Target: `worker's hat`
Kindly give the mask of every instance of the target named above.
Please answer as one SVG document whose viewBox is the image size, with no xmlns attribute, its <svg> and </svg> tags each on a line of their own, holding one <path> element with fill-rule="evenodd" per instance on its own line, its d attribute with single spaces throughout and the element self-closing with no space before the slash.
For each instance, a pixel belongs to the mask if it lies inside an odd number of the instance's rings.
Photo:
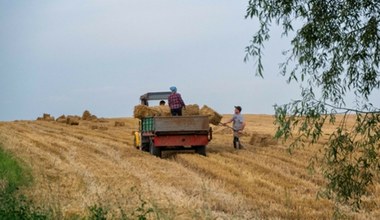
<svg viewBox="0 0 380 220">
<path fill-rule="evenodd" d="M 238 110 L 239 110 L 240 113 L 242 110 L 241 106 L 233 106 Z"/>
<path fill-rule="evenodd" d="M 174 86 L 171 86 L 170 89 L 172 92 L 176 92 L 177 90 L 178 89 Z"/>
</svg>

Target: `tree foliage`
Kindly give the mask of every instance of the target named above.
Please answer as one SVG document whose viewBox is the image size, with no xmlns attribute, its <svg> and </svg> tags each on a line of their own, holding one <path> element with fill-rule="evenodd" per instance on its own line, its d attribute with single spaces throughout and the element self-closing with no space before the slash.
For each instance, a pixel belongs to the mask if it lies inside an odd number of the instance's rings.
<svg viewBox="0 0 380 220">
<path fill-rule="evenodd" d="M 380 110 L 371 104 L 369 100 L 371 94 L 380 88 L 380 1 L 366 0 L 249 0 L 245 18 L 257 18 L 260 25 L 246 50 L 245 62 L 251 57 L 255 59 L 257 68 L 256 75 L 263 76 L 264 70 L 262 62 L 264 43 L 270 39 L 271 25 L 276 24 L 282 28 L 283 35 L 287 35 L 291 32 L 295 34 L 291 41 L 291 49 L 285 53 L 285 60 L 282 64 L 279 71 L 287 78 L 288 82 L 297 82 L 302 85 L 301 100 L 296 100 L 284 105 L 275 106 L 276 125 L 278 126 L 276 137 L 291 140 L 290 149 L 299 146 L 317 143 L 323 135 L 329 135 L 329 139 L 324 145 L 324 151 L 321 160 L 323 173 L 327 180 L 325 195 L 338 201 L 360 207 L 361 198 L 369 192 L 369 186 L 375 181 L 379 181 L 380 161 L 379 157 L 380 147 Z M 336 129 L 328 134 L 323 133 L 323 128 L 326 123 L 336 124 Z M 347 107 L 346 100 L 349 94 L 355 97 L 355 107 Z M 349 124 L 347 119 L 355 116 L 355 124 Z"/>
</svg>

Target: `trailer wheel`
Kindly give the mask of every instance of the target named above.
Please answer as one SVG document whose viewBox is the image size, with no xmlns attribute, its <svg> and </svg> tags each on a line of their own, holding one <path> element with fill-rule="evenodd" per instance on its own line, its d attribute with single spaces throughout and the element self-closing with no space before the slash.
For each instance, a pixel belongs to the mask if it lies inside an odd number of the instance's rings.
<svg viewBox="0 0 380 220">
<path fill-rule="evenodd" d="M 142 144 L 141 149 L 142 151 L 149 152 L 150 149 L 149 144 Z"/>
<path fill-rule="evenodd" d="M 153 155 L 161 158 L 161 149 L 154 146 L 154 144 L 151 140 L 149 147 L 150 153 L 151 154 Z"/>
<path fill-rule="evenodd" d="M 206 156 L 206 146 L 199 146 L 195 148 L 195 152 L 201 155 Z"/>
</svg>

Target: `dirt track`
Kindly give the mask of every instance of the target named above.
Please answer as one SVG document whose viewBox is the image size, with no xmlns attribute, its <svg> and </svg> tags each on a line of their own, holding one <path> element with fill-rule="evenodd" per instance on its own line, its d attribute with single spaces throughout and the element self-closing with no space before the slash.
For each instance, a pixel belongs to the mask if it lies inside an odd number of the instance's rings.
<svg viewBox="0 0 380 220">
<path fill-rule="evenodd" d="M 318 152 L 318 146 L 297 151 L 291 157 L 281 143 L 269 145 L 249 144 L 250 134 L 263 135 L 272 134 L 274 130 L 272 117 L 263 115 L 245 115 L 248 125 L 246 131 L 248 135 L 243 137 L 244 150 L 237 151 L 232 148 L 232 138 L 230 132 L 224 128 L 218 127 L 214 128 L 214 139 L 207 148 L 208 157 L 204 157 L 191 153 L 172 154 L 167 152 L 162 160 L 133 148 L 131 132 L 137 128 L 138 121 L 130 118 L 116 119 L 127 124 L 123 127 L 114 127 L 114 119 L 110 119 L 105 122 L 81 122 L 78 127 L 55 122 L 35 121 L 0 122 L 0 142 L 30 166 L 35 177 L 32 189 L 25 192 L 38 203 L 54 207 L 58 216 L 67 217 L 84 214 L 89 206 L 95 204 L 103 204 L 117 211 L 119 206 L 124 210 L 135 210 L 141 203 L 141 198 L 166 218 L 185 219 L 202 219 L 209 218 L 234 219 L 271 218 L 330 219 L 334 210 L 333 203 L 324 199 L 317 199 L 316 195 L 324 181 L 320 174 L 312 175 L 308 173 L 307 167 L 310 157 Z M 365 204 L 365 210 L 361 213 L 346 212 L 348 216 L 364 219 L 373 218 L 380 218 L 380 210 L 376 204 L 380 204 L 380 187 L 376 184 L 373 194 Z M 93 124 L 105 126 L 109 130 L 91 129 Z"/>
</svg>

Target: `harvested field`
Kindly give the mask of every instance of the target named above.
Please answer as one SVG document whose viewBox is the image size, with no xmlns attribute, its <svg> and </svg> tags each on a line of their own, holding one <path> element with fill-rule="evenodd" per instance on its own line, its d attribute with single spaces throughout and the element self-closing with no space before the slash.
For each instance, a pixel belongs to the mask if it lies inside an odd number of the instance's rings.
<svg viewBox="0 0 380 220">
<path fill-rule="evenodd" d="M 332 219 L 334 210 L 333 202 L 317 197 L 317 192 L 325 181 L 320 174 L 310 175 L 307 168 L 310 157 L 319 152 L 321 145 L 295 151 L 293 155 L 287 154 L 287 148 L 279 142 L 272 142 L 270 135 L 274 132 L 273 117 L 266 115 L 244 115 L 247 122 L 246 135 L 241 136 L 245 149 L 237 151 L 232 148 L 232 132 L 225 127 L 215 126 L 213 139 L 207 149 L 207 157 L 191 153 L 179 153 L 165 152 L 162 160 L 134 148 L 132 132 L 138 128 L 138 120 L 133 118 L 102 119 L 102 123 L 91 121 L 80 121 L 79 125 L 73 126 L 53 121 L 32 121 L 0 122 L 0 141 L 6 149 L 12 152 L 32 168 L 34 183 L 32 188 L 20 189 L 31 199 L 42 206 L 49 205 L 59 210 L 64 218 L 74 218 L 78 215 L 83 216 L 87 213 L 88 207 L 95 204 L 104 204 L 116 213 L 119 208 L 131 212 L 141 206 L 141 199 L 147 202 L 146 207 L 153 207 L 155 213 L 161 213 L 164 219 Z M 362 212 L 355 213 L 346 207 L 341 207 L 347 219 L 380 219 L 380 185 L 376 184 L 364 202 Z M 114 126 L 122 121 L 125 126 Z M 148 218 L 155 219 L 154 213 Z M 226 119 L 232 115 L 224 115 Z"/>
</svg>

